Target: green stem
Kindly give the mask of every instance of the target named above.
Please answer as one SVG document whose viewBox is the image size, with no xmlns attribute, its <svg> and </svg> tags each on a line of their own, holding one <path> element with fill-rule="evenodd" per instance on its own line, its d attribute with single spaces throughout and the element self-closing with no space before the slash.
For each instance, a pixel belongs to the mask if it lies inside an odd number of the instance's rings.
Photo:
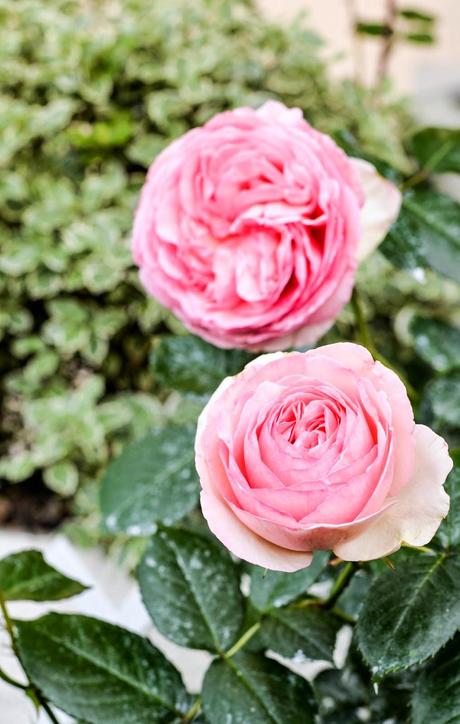
<svg viewBox="0 0 460 724">
<path fill-rule="evenodd" d="M 182 722 L 188 722 L 192 721 L 194 717 L 198 714 L 201 708 L 202 702 L 200 695 L 198 696 L 193 704 L 184 716 Z"/>
<path fill-rule="evenodd" d="M 432 549 L 428 547 L 424 546 L 416 546 L 408 544 L 409 543 L 402 542 L 400 547 L 432 555 L 436 555 L 436 552 Z"/>
<path fill-rule="evenodd" d="M 354 625 L 357 623 L 356 618 L 355 618 L 341 609 L 335 607 L 331 609 L 331 613 L 341 620 L 345 623 L 349 624 Z"/>
<path fill-rule="evenodd" d="M 343 568 L 334 585 L 327 599 L 322 604 L 323 608 L 329 609 L 333 609 L 337 601 L 346 588 L 349 584 L 356 571 L 359 569 L 359 565 L 354 562 L 348 562 Z"/>
<path fill-rule="evenodd" d="M 7 632 L 10 639 L 11 645 L 13 651 L 17 657 L 17 652 L 16 639 L 11 618 L 10 617 L 6 606 L 5 599 L 0 591 L 0 609 L 2 613 L 4 619 Z"/>
<path fill-rule="evenodd" d="M 364 314 L 361 298 L 355 286 L 352 294 L 351 301 L 358 333 L 357 335 L 359 340 L 368 350 L 374 357 L 376 351 Z"/>
<path fill-rule="evenodd" d="M 27 685 L 25 685 L 17 681 L 9 676 L 4 670 L 0 669 L 0 679 L 2 680 L 9 685 L 27 692 Z"/>
<path fill-rule="evenodd" d="M 293 608 L 307 608 L 313 606 L 321 606 L 325 603 L 320 599 L 312 597 L 310 597 L 303 599 L 299 600 L 293 604 Z"/>
<path fill-rule="evenodd" d="M 413 187 L 426 180 L 439 163 L 451 150 L 453 146 L 453 142 L 449 140 L 442 144 L 425 164 L 425 166 L 419 170 L 405 181 L 402 186 L 402 190 L 404 191 Z"/>
<path fill-rule="evenodd" d="M 0 678 L 9 684 L 24 691 L 34 703 L 37 707 L 41 706 L 46 713 L 52 724 L 59 724 L 58 720 L 51 709 L 48 703 L 39 690 L 29 681 L 24 685 L 14 680 L 2 671 L 0 671 Z M 10 639 L 11 647 L 15 655 L 19 660 L 16 637 L 14 630 L 13 624 L 6 606 L 5 599 L 0 591 L 0 610 L 4 619 L 7 632 Z"/>
<path fill-rule="evenodd" d="M 351 302 L 355 317 L 359 340 L 370 352 L 374 359 L 378 361 L 398 375 L 405 386 L 409 397 L 413 403 L 419 402 L 419 394 L 401 371 L 397 368 L 383 355 L 376 348 L 364 315 L 361 298 L 356 288 L 355 288 L 352 295 Z"/>
<path fill-rule="evenodd" d="M 252 626 L 251 626 L 231 648 L 224 654 L 226 658 L 230 658 L 236 654 L 257 632 L 261 626 L 261 622 L 257 622 Z"/>
</svg>

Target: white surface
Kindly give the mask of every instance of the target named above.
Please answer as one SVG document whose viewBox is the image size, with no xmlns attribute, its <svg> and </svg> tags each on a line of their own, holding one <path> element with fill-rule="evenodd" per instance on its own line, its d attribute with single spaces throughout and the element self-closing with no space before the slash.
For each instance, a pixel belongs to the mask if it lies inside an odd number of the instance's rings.
<svg viewBox="0 0 460 724">
<path fill-rule="evenodd" d="M 187 688 L 192 692 L 200 690 L 203 675 L 211 656 L 205 652 L 188 650 L 171 643 L 154 629 L 140 599 L 138 588 L 134 580 L 96 549 L 90 551 L 77 549 L 63 535 L 39 536 L 23 533 L 0 531 L 0 558 L 20 550 L 34 548 L 42 550 L 48 562 L 59 570 L 91 587 L 89 591 L 65 601 L 46 604 L 23 602 L 11 602 L 8 607 L 13 617 L 27 619 L 37 617 L 50 610 L 61 612 L 72 612 L 94 616 L 125 627 L 140 634 L 148 636 L 154 643 L 182 673 Z M 32 705 L 21 691 L 13 688 L 0 681 L 0 724 L 29 724 L 33 722 L 48 723 L 47 717 L 43 715 L 38 720 Z M 21 673 L 17 663 L 9 648 L 8 639 L 4 631 L 0 629 L 0 666 L 14 677 L 21 678 Z M 62 724 L 69 721 L 65 716 L 58 714 Z"/>
</svg>

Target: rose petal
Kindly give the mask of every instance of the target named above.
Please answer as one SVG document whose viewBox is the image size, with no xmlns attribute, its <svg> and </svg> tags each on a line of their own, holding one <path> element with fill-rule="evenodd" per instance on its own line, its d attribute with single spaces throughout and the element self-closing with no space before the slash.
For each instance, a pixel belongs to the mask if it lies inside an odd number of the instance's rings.
<svg viewBox="0 0 460 724">
<path fill-rule="evenodd" d="M 284 549 L 265 540 L 254 533 L 241 522 L 218 496 L 208 490 L 201 493 L 201 507 L 210 529 L 219 540 L 236 556 L 251 563 L 273 570 L 288 572 L 293 572 L 309 566 L 312 560 L 312 554 L 308 552 L 300 552 Z"/>
<path fill-rule="evenodd" d="M 446 478 L 452 467 L 452 461 L 449 456 L 446 442 L 429 428 L 423 425 L 416 425 L 415 431 L 416 443 L 416 469 L 411 479 L 402 489 L 394 499 L 395 503 L 357 536 L 334 547 L 334 554 L 345 560 L 371 560 L 386 556 L 398 550 L 403 542 L 416 546 L 426 545 L 431 540 L 449 509 L 449 498 L 443 487 Z"/>
<path fill-rule="evenodd" d="M 358 262 L 362 261 L 377 248 L 386 235 L 389 229 L 399 215 L 402 197 L 401 193 L 395 185 L 380 175 L 372 164 L 362 159 L 350 158 L 350 161 L 354 166 L 359 176 L 360 182 L 365 194 L 365 203 L 361 210 L 361 218 L 362 232 L 358 250 Z"/>
</svg>

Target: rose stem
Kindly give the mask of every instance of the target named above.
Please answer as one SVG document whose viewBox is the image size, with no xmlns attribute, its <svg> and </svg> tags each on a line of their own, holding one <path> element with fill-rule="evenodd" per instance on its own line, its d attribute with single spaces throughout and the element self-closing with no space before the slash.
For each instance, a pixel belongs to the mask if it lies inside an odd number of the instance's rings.
<svg viewBox="0 0 460 724">
<path fill-rule="evenodd" d="M 340 596 L 349 584 L 356 571 L 359 570 L 359 565 L 355 562 L 348 562 L 341 572 L 332 588 L 331 592 L 327 599 L 322 604 L 323 607 L 327 609 L 333 609 Z"/>
<path fill-rule="evenodd" d="M 198 714 L 201 708 L 202 701 L 199 695 L 195 700 L 193 704 L 183 717 L 182 722 L 188 722 L 192 721 L 194 717 Z"/>
<path fill-rule="evenodd" d="M 419 399 L 419 394 L 408 380 L 399 369 L 395 367 L 392 363 L 377 350 L 374 343 L 368 326 L 365 319 L 360 295 L 355 286 L 352 294 L 351 303 L 354 313 L 358 336 L 359 341 L 366 347 L 373 357 L 398 375 L 405 386 L 409 397 L 413 403 L 417 403 Z"/>
<path fill-rule="evenodd" d="M 224 654 L 225 658 L 230 658 L 236 654 L 257 632 L 260 628 L 261 624 L 260 622 L 256 622 L 253 626 L 251 626 L 231 648 Z"/>
</svg>

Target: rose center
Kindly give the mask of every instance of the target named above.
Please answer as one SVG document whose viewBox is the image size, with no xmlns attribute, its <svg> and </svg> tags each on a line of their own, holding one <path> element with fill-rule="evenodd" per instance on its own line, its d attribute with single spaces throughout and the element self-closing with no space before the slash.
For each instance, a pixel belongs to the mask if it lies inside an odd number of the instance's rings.
<svg viewBox="0 0 460 724">
<path fill-rule="evenodd" d="M 298 400 L 280 409 L 276 423 L 278 434 L 285 440 L 295 446 L 310 449 L 322 444 L 327 438 L 333 434 L 339 423 L 339 416 L 337 411 L 326 404 L 324 400 Z"/>
</svg>

